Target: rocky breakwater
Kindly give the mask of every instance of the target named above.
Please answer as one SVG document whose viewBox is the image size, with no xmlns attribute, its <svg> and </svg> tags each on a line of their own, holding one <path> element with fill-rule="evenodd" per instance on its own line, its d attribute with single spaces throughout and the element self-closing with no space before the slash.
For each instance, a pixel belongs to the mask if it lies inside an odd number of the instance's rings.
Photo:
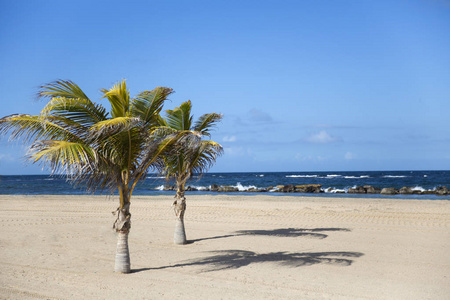
<svg viewBox="0 0 450 300">
<path fill-rule="evenodd" d="M 366 186 L 359 186 L 354 188 L 350 188 L 348 189 L 348 193 L 353 194 L 378 194 L 382 191 L 380 190 L 382 189 L 368 185 L 364 185 Z"/>
<path fill-rule="evenodd" d="M 413 187 L 403 187 L 399 189 L 392 187 L 380 188 L 367 185 L 349 188 L 347 191 L 343 190 L 333 190 L 330 188 L 325 191 L 320 184 L 292 185 L 293 184 L 285 185 L 278 185 L 275 187 L 271 186 L 266 188 L 260 188 L 252 186 L 247 187 L 224 185 L 218 185 L 214 184 L 208 187 L 197 187 L 187 186 L 185 191 L 200 191 L 223 192 L 229 193 L 232 192 L 268 192 L 291 193 L 337 193 L 360 194 L 364 194 L 399 195 L 436 195 L 443 196 L 450 195 L 450 192 L 446 186 L 437 187 L 435 190 L 426 190 Z M 171 185 L 167 185 L 159 190 L 170 191 L 175 191 L 176 187 Z"/>
<path fill-rule="evenodd" d="M 293 192 L 302 193 L 320 193 L 325 192 L 320 188 L 323 187 L 319 184 L 311 184 L 307 185 L 278 185 L 275 190 L 276 192 L 289 193 Z"/>
<path fill-rule="evenodd" d="M 360 186 L 348 189 L 348 194 L 374 194 L 391 195 L 395 195 L 399 194 L 404 195 L 433 195 L 431 194 L 446 196 L 444 195 L 450 195 L 450 193 L 446 186 L 438 187 L 434 190 L 428 190 L 418 189 L 414 187 L 404 187 L 397 189 L 393 187 L 379 188 L 368 185 Z"/>
<path fill-rule="evenodd" d="M 383 188 L 380 193 L 384 195 L 394 195 L 399 194 L 406 195 L 410 195 L 414 194 L 419 195 L 429 195 L 433 194 L 435 195 L 442 196 L 449 195 L 450 193 L 446 186 L 440 186 L 442 187 L 438 187 L 434 190 L 429 190 L 417 189 L 410 187 L 403 187 L 399 189 L 393 188 L 394 187 Z"/>
</svg>

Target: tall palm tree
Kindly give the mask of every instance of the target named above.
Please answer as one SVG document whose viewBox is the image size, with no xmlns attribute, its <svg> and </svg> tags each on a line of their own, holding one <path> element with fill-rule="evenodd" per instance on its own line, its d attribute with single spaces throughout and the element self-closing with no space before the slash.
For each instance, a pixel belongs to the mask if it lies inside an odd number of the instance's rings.
<svg viewBox="0 0 450 300">
<path fill-rule="evenodd" d="M 10 133 L 12 139 L 21 139 L 27 144 L 31 144 L 26 158 L 33 163 L 40 162 L 54 173 L 68 173 L 68 178 L 76 184 L 83 183 L 90 191 L 99 190 L 118 191 L 120 198 L 120 204 L 116 212 L 116 219 L 113 226 L 118 235 L 115 263 L 115 272 L 130 273 L 130 261 L 128 245 L 128 236 L 131 226 L 130 202 L 133 191 L 139 181 L 146 177 L 147 172 L 161 163 L 161 154 L 169 148 L 181 135 L 173 135 L 157 138 L 152 137 L 152 132 L 159 123 L 159 114 L 167 97 L 174 91 L 170 88 L 158 87 L 150 91 L 140 92 L 132 99 L 124 81 L 119 82 L 110 89 L 102 89 L 103 97 L 107 99 L 112 107 L 109 115 L 103 105 L 93 103 L 78 86 L 71 81 L 60 80 L 42 86 L 38 94 L 40 98 L 48 98 L 48 102 L 39 115 L 16 114 L 0 118 L 0 134 Z"/>
<path fill-rule="evenodd" d="M 194 123 L 191 113 L 191 101 L 189 100 L 174 109 L 166 111 L 167 115 L 165 119 L 161 117 L 160 124 L 161 122 L 160 135 L 188 133 L 185 138 L 178 141 L 174 152 L 169 155 L 164 155 L 164 172 L 168 178 L 174 178 L 176 182 L 177 190 L 173 204 L 176 218 L 176 223 L 174 237 L 174 244 L 187 244 L 184 222 L 184 216 L 186 209 L 185 186 L 187 180 L 195 173 L 200 175 L 206 172 L 215 162 L 218 156 L 223 153 L 223 149 L 221 145 L 211 140 L 202 140 L 203 136 L 210 137 L 210 131 L 222 118 L 221 114 L 214 113 L 204 114 Z"/>
</svg>

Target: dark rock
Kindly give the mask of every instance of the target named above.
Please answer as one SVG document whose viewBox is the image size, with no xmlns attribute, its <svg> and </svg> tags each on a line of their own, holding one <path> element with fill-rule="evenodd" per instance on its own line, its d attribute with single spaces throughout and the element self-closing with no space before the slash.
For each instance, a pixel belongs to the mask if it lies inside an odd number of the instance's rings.
<svg viewBox="0 0 450 300">
<path fill-rule="evenodd" d="M 446 186 L 440 186 L 442 187 L 437 187 L 435 191 L 436 195 L 448 195 L 449 193 L 449 191 Z"/>
<path fill-rule="evenodd" d="M 280 188 L 279 192 L 287 193 L 291 193 L 295 191 L 296 190 L 295 186 L 290 184 L 291 185 L 285 185 Z"/>
<path fill-rule="evenodd" d="M 261 190 L 264 192 L 268 192 L 274 189 L 274 187 L 272 186 L 270 186 L 264 189 Z"/>
<path fill-rule="evenodd" d="M 390 187 L 391 188 L 384 188 L 381 190 L 381 194 L 386 195 L 394 195 L 398 193 L 398 190 L 394 188 Z"/>
<path fill-rule="evenodd" d="M 163 190 L 166 191 L 174 191 L 175 189 L 175 187 L 171 185 L 168 185 L 164 186 Z"/>
<path fill-rule="evenodd" d="M 295 192 L 304 193 L 319 193 L 323 192 L 321 189 L 322 186 L 319 184 L 310 184 L 306 185 L 296 185 L 295 188 Z"/>
<path fill-rule="evenodd" d="M 238 191 L 238 188 L 237 187 L 229 186 L 221 186 L 218 188 L 218 192 L 234 192 Z"/>
<path fill-rule="evenodd" d="M 214 184 L 210 186 L 210 191 L 218 191 L 219 190 L 219 186 L 215 184 Z"/>
<path fill-rule="evenodd" d="M 369 185 L 365 185 L 364 188 L 365 189 L 367 194 L 379 194 L 381 191 L 381 189 L 377 187 L 374 187 Z"/>
<path fill-rule="evenodd" d="M 198 191 L 198 189 L 190 186 L 187 186 L 186 189 L 186 191 Z"/>
<path fill-rule="evenodd" d="M 435 194 L 435 191 L 431 191 L 425 190 L 427 191 L 421 191 L 420 194 L 423 195 L 428 195 Z"/>
<path fill-rule="evenodd" d="M 411 187 L 403 187 L 399 190 L 399 194 L 413 194 L 413 191 Z"/>
<path fill-rule="evenodd" d="M 348 189 L 348 193 L 353 194 L 365 194 L 366 192 L 366 191 L 363 186 L 359 186 L 355 188 L 350 188 Z"/>
</svg>

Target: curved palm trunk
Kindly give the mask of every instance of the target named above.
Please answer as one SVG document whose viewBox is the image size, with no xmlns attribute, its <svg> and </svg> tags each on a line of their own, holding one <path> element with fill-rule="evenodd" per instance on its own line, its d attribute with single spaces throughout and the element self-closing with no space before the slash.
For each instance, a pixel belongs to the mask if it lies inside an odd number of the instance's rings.
<svg viewBox="0 0 450 300">
<path fill-rule="evenodd" d="M 178 186 L 177 191 L 177 193 L 175 197 L 176 199 L 174 203 L 173 204 L 176 217 L 175 229 L 174 236 L 174 243 L 177 244 L 186 244 L 187 242 L 184 223 L 184 216 L 186 208 L 186 200 L 184 196 L 184 186 Z"/>
<path fill-rule="evenodd" d="M 128 243 L 128 236 L 131 226 L 131 220 L 130 222 L 131 215 L 129 211 L 130 203 L 127 201 L 123 206 L 117 209 L 117 218 L 113 226 L 117 233 L 117 244 L 115 260 L 115 272 L 124 273 L 130 273 L 130 259 Z"/>
</svg>

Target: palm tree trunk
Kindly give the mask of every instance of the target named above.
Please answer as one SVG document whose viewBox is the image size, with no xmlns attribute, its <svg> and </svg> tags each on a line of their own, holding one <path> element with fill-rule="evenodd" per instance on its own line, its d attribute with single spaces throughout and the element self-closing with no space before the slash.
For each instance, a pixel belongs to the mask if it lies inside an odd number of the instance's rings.
<svg viewBox="0 0 450 300">
<path fill-rule="evenodd" d="M 130 203 L 128 202 L 117 209 L 117 218 L 113 226 L 116 231 L 118 235 L 116 252 L 115 261 L 115 272 L 126 273 L 130 273 L 130 259 L 128 243 L 128 236 L 131 226 L 131 220 L 130 222 L 131 214 L 129 213 Z"/>
<path fill-rule="evenodd" d="M 130 258 L 128 244 L 128 236 L 129 232 L 127 231 L 119 231 L 118 234 L 116 253 L 115 260 L 115 272 L 122 273 L 130 273 Z"/>
<path fill-rule="evenodd" d="M 184 223 L 184 216 L 186 208 L 186 203 L 184 195 L 184 189 L 178 189 L 175 202 L 173 204 L 176 217 L 176 219 L 174 237 L 174 243 L 179 245 L 186 244 L 187 242 Z"/>
</svg>

